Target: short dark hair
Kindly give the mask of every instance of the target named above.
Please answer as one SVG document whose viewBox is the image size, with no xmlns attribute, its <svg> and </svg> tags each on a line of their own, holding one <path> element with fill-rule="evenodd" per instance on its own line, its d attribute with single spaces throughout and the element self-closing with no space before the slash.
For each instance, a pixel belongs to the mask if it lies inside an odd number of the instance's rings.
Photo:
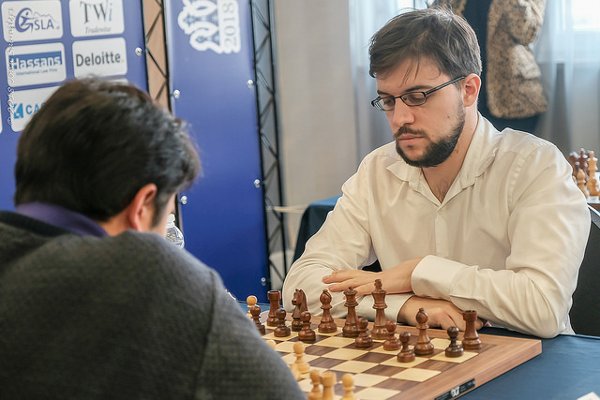
<svg viewBox="0 0 600 400">
<path fill-rule="evenodd" d="M 169 197 L 192 184 L 201 169 L 197 151 L 183 122 L 153 102 L 148 94 L 132 85 L 93 78 L 68 81 L 54 92 L 26 126 L 19 140 L 15 169 L 16 191 L 14 199 L 16 205 L 29 202 L 47 202 L 81 213 L 97 221 L 105 221 L 122 211 L 133 199 L 138 190 L 148 183 L 155 183 L 158 189 L 155 201 L 154 225 L 159 221 Z"/>
<path fill-rule="evenodd" d="M 369 49 L 370 61 L 370 67 L 369 74 L 373 77 L 384 75 L 392 70 L 405 60 L 414 60 L 418 63 L 423 58 L 427 58 L 436 63 L 440 71 L 453 78 L 461 76 L 466 76 L 471 73 L 481 74 L 481 61 L 480 50 L 476 35 L 465 19 L 452 13 L 449 9 L 441 7 L 433 7 L 403 13 L 391 19 L 372 37 Z"/>
</svg>

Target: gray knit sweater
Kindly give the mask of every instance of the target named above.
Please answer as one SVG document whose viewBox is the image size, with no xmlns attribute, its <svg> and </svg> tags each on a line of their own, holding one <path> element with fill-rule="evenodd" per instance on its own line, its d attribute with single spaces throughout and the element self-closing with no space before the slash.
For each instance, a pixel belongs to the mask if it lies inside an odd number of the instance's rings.
<svg viewBox="0 0 600 400">
<path fill-rule="evenodd" d="M 267 347 L 237 303 L 228 296 L 217 274 L 189 254 L 168 243 L 157 235 L 128 232 L 115 237 L 76 236 L 50 225 L 13 213 L 0 212 L 0 399 L 304 399 L 287 366 L 278 355 Z"/>
</svg>

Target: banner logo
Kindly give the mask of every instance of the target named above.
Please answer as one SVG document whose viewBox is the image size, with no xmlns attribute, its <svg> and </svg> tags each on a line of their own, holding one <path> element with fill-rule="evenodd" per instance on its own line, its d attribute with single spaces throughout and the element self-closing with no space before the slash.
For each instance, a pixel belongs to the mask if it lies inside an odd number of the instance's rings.
<svg viewBox="0 0 600 400">
<path fill-rule="evenodd" d="M 9 86 L 14 87 L 59 82 L 66 79 L 66 69 L 64 59 L 64 48 L 62 43 L 52 43 L 39 45 L 17 46 L 10 47 L 6 49 L 7 82 Z"/>
<path fill-rule="evenodd" d="M 60 1 L 48 0 L 30 1 L 7 1 L 2 3 L 2 8 L 3 30 L 5 41 L 10 43 L 14 42 L 35 40 L 54 39 L 62 37 L 62 18 Z"/>
<path fill-rule="evenodd" d="M 22 131 L 33 115 L 36 112 L 40 109 L 46 100 L 59 87 L 51 87 L 46 88 L 18 91 L 12 92 L 9 97 L 9 102 L 11 110 L 10 121 L 11 127 L 14 132 Z"/>
<path fill-rule="evenodd" d="M 208 0 L 181 0 L 184 6 L 178 17 L 178 24 L 185 34 L 190 36 L 189 41 L 190 45 L 195 49 L 199 51 L 205 51 L 210 50 L 218 54 L 240 53 L 241 47 L 239 10 L 238 0 L 218 0 L 214 1 Z"/>
<path fill-rule="evenodd" d="M 124 32 L 123 5 L 122 0 L 70 0 L 70 11 L 71 29 L 72 35 L 76 37 L 115 34 L 120 34 Z"/>
<path fill-rule="evenodd" d="M 116 38 L 112 39 L 108 39 L 77 41 L 73 43 L 73 64 L 75 77 L 81 77 L 89 75 L 104 76 L 118 76 L 127 74 L 127 64 L 126 43 L 123 38 Z"/>
</svg>

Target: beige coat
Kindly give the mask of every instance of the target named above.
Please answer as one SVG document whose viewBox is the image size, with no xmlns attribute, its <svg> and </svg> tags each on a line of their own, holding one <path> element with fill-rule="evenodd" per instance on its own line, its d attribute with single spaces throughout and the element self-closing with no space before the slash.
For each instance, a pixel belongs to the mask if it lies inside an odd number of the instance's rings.
<svg viewBox="0 0 600 400">
<path fill-rule="evenodd" d="M 535 60 L 531 47 L 542 26 L 546 0 L 493 0 L 489 12 L 487 31 L 487 59 L 485 64 L 487 69 L 487 81 L 488 107 L 493 115 L 500 118 L 523 118 L 532 116 L 546 111 L 547 103 L 541 81 L 541 72 Z M 461 15 L 467 0 L 440 0 L 441 4 L 451 5 L 456 14 Z"/>
</svg>

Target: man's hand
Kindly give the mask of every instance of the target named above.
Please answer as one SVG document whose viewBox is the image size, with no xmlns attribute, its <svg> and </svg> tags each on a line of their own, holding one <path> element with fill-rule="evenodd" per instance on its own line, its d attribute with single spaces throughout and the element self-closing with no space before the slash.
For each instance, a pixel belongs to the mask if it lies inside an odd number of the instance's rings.
<svg viewBox="0 0 600 400">
<path fill-rule="evenodd" d="M 355 289 L 358 295 L 366 295 L 371 293 L 374 289 L 374 283 L 375 279 L 380 279 L 384 290 L 389 294 L 396 293 L 407 293 L 412 291 L 411 279 L 412 273 L 421 258 L 418 258 L 406 261 L 390 269 L 379 272 L 373 272 L 358 270 L 345 270 L 335 271 L 330 275 L 323 278 L 323 282 L 330 285 L 329 290 L 333 292 L 341 292 L 351 287 Z"/>
<path fill-rule="evenodd" d="M 425 298 L 414 296 L 404 303 L 398 314 L 398 321 L 414 326 L 417 324 L 416 315 L 421 307 L 424 309 L 428 316 L 428 322 L 429 327 L 446 329 L 451 326 L 457 326 L 461 331 L 465 330 L 466 325 L 462 315 L 462 311 L 453 304 L 445 300 Z M 478 318 L 475 323 L 475 328 L 478 330 L 483 326 L 483 322 Z"/>
</svg>

